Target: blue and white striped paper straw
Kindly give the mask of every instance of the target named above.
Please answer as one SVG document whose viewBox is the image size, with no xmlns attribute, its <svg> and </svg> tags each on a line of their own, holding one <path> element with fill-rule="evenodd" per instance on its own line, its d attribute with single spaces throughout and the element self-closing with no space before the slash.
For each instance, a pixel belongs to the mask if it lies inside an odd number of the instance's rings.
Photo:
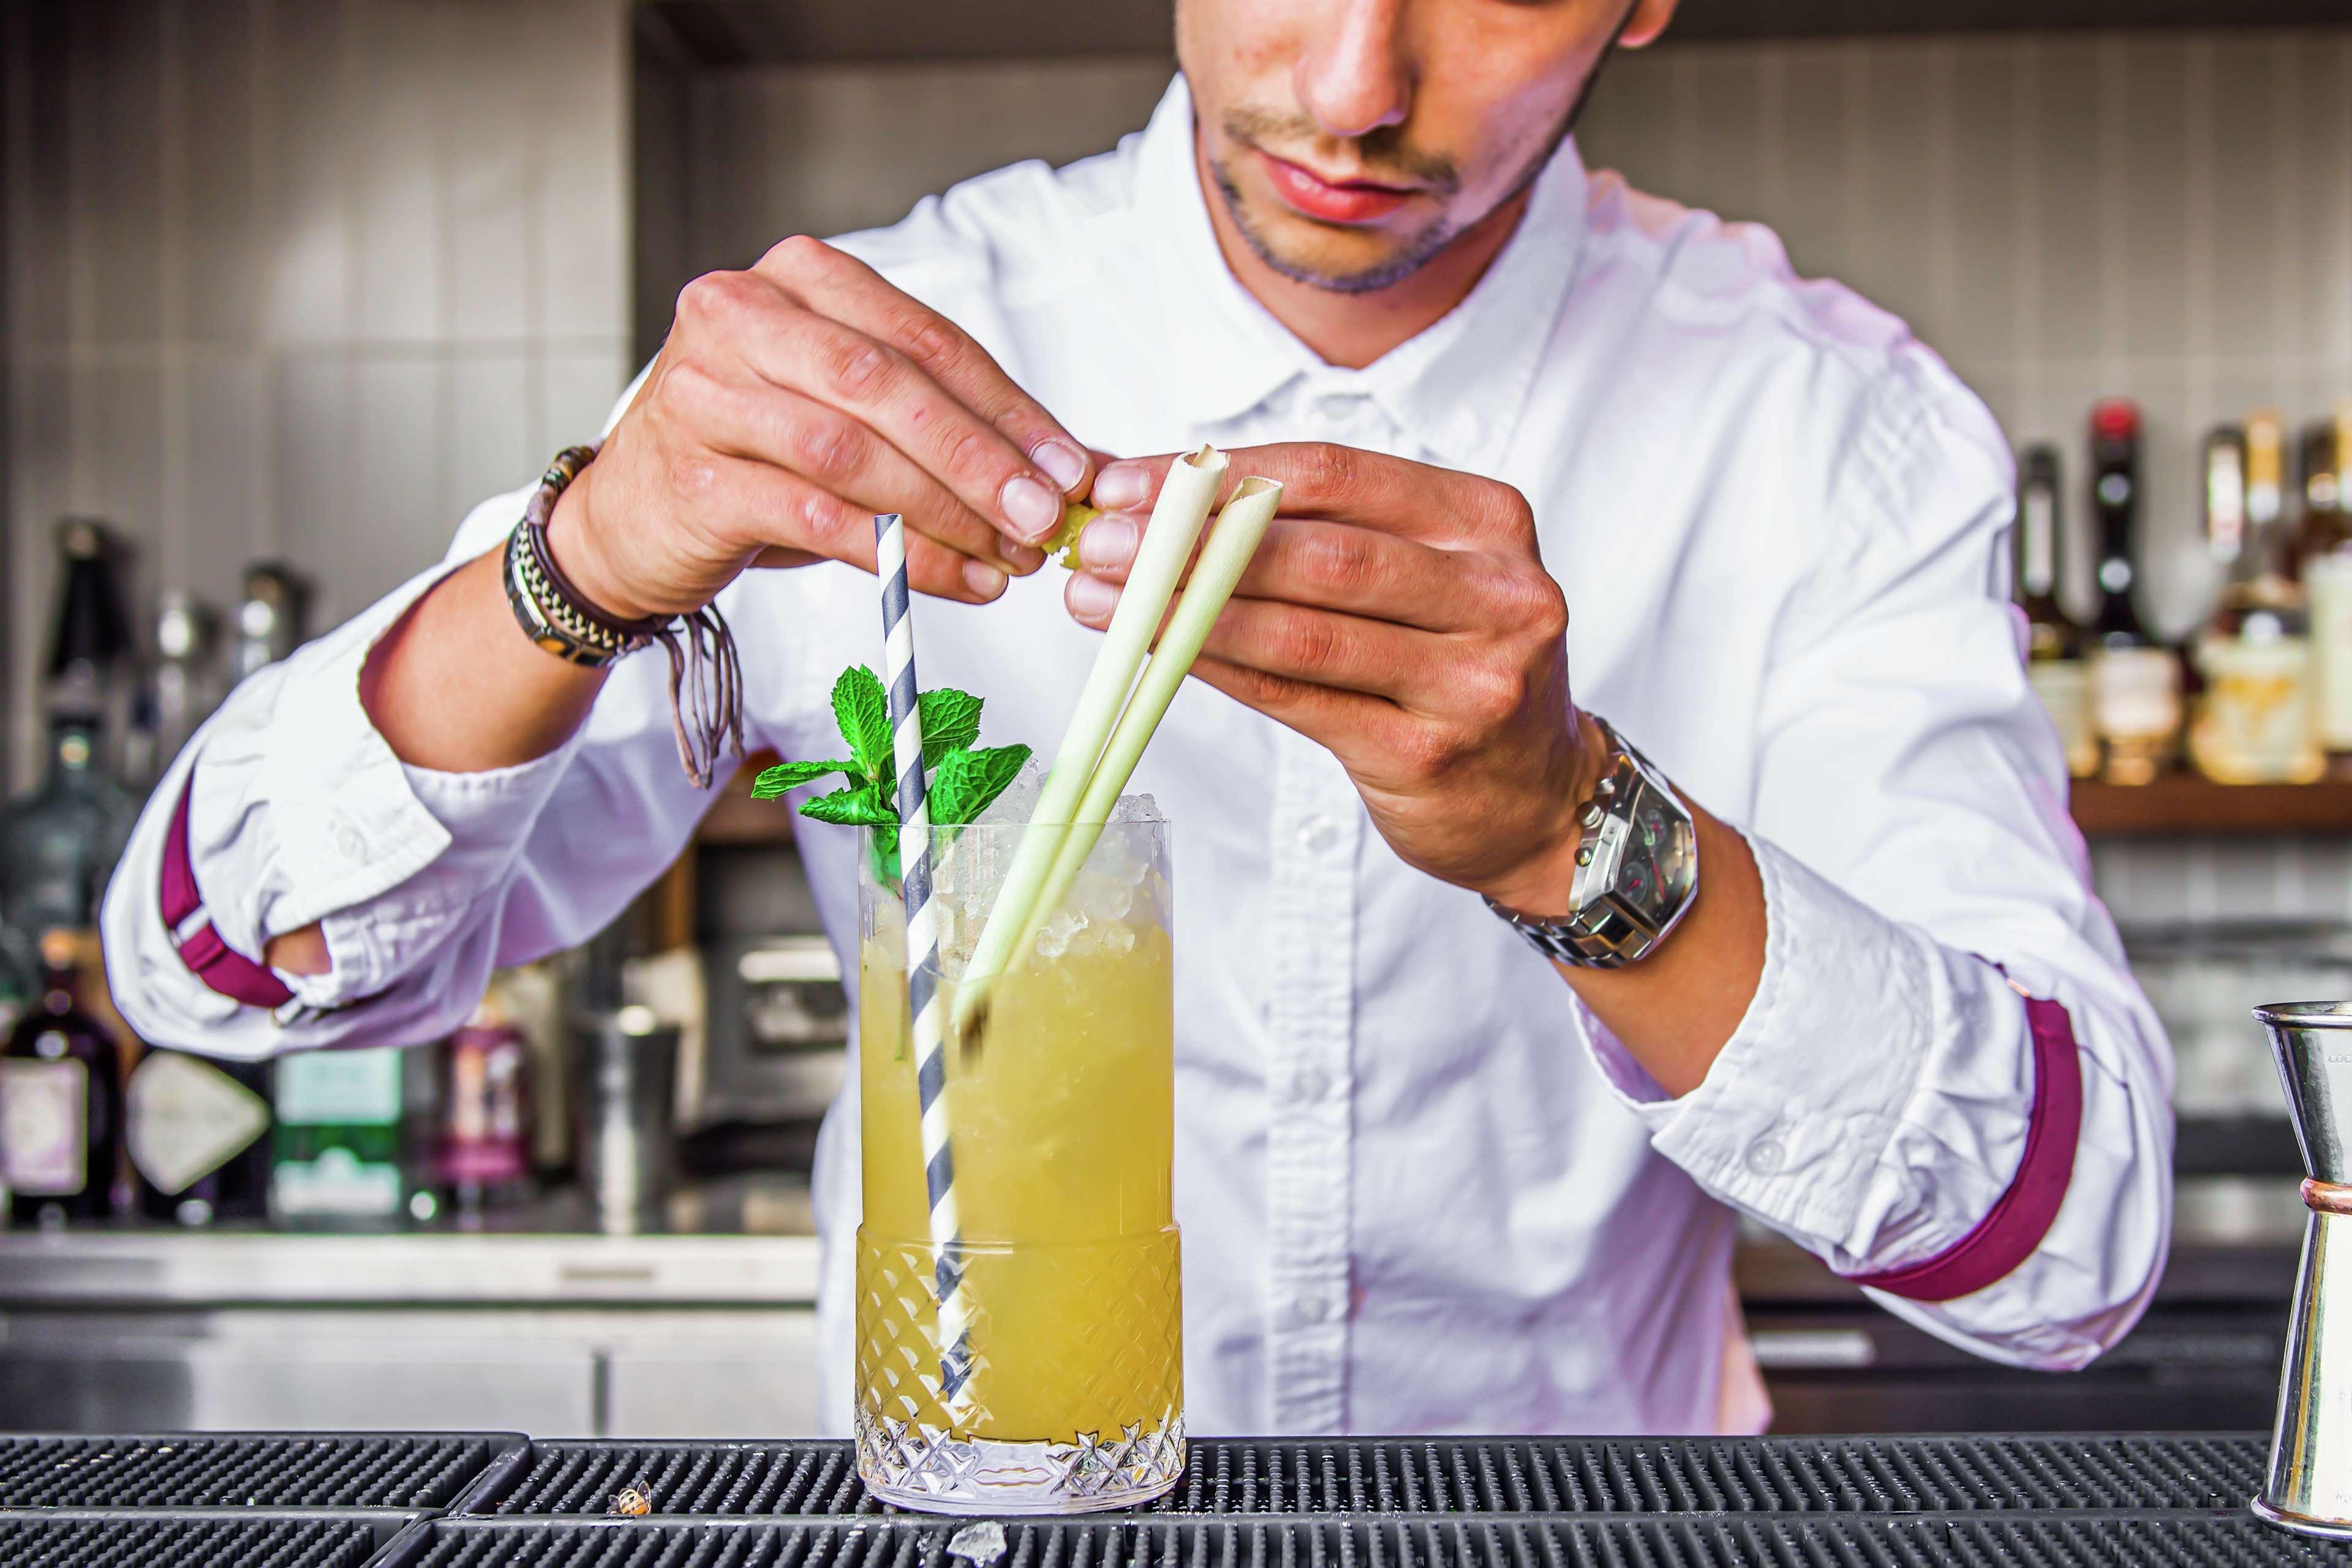
<svg viewBox="0 0 2352 1568">
<path fill-rule="evenodd" d="M 875 518 L 885 638 L 885 679 L 897 776 L 896 796 L 906 925 L 907 980 L 921 1121 L 921 1147 L 926 1163 L 930 1235 L 934 1254 L 941 1405 L 952 1413 L 964 1408 L 971 1370 L 968 1302 L 964 1289 L 960 1228 L 954 1194 L 943 1033 L 944 1011 L 939 998 L 938 923 L 932 895 L 931 846 L 902 516 L 881 513 Z"/>
</svg>

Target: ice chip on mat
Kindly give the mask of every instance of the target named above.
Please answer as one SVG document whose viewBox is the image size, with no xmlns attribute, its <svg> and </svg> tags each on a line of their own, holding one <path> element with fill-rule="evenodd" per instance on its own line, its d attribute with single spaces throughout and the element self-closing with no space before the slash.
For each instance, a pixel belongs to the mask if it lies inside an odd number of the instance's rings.
<svg viewBox="0 0 2352 1568">
<path fill-rule="evenodd" d="M 950 1556 L 961 1559 L 978 1568 L 987 1568 L 1003 1556 L 1007 1549 L 1007 1540 L 1002 1525 L 994 1521 L 982 1521 L 962 1527 L 950 1537 L 946 1546 L 946 1552 Z"/>
</svg>

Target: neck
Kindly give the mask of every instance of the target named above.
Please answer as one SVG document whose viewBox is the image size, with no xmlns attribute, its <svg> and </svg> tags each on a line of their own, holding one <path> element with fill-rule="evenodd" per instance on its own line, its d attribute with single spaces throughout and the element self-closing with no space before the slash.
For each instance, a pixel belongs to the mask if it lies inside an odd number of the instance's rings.
<svg viewBox="0 0 2352 1568">
<path fill-rule="evenodd" d="M 1466 297 L 1517 226 L 1528 207 L 1530 189 L 1525 189 L 1458 235 L 1413 271 L 1385 288 L 1350 294 L 1290 279 L 1267 264 L 1240 232 L 1217 185 L 1196 130 L 1195 168 L 1221 253 L 1234 277 L 1274 317 L 1328 363 L 1351 369 L 1365 367 L 1436 322 Z"/>
</svg>

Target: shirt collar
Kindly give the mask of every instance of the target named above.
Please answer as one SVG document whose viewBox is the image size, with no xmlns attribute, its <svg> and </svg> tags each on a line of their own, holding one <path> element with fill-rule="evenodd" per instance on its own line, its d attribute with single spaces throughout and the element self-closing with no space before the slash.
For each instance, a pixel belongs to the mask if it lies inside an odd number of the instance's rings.
<svg viewBox="0 0 2352 1568">
<path fill-rule="evenodd" d="M 1570 140 L 1537 175 L 1521 224 L 1467 298 L 1438 322 L 1360 371 L 1328 365 L 1270 314 L 1234 277 L 1215 239 L 1194 156 L 1192 100 L 1181 74 L 1174 79 L 1140 138 L 1134 191 L 1138 232 L 1146 235 L 1165 293 L 1168 362 L 1185 389 L 1188 414 L 1196 424 L 1213 425 L 1253 411 L 1294 380 L 1304 379 L 1315 393 L 1367 393 L 1404 431 L 1448 462 L 1473 471 L 1496 467 L 1526 406 L 1553 323 L 1569 291 L 1585 227 L 1585 170 Z"/>
</svg>

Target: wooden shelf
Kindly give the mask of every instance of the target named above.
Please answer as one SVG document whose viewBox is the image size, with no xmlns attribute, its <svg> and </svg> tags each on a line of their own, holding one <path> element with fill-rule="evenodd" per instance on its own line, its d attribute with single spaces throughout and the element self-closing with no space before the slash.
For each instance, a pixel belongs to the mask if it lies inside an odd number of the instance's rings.
<svg viewBox="0 0 2352 1568">
<path fill-rule="evenodd" d="M 2352 772 L 2310 784 L 2233 786 L 2214 784 L 2192 773 L 2179 773 L 2142 787 L 2079 780 L 2072 786 L 2072 813 L 2087 837 L 2128 838 L 2352 834 Z M 793 814 L 783 803 L 752 800 L 749 789 L 757 773 L 777 759 L 763 751 L 749 758 L 714 804 L 698 831 L 698 842 L 705 846 L 755 847 L 784 845 L 792 842 Z"/>
<path fill-rule="evenodd" d="M 2136 837 L 2316 834 L 2352 834 L 2352 778 L 2334 776 L 2311 784 L 2223 785 L 2182 772 L 2144 786 L 2116 785 L 2092 781 L 2076 781 L 2071 795 L 2073 816 L 2088 837 Z"/>
</svg>

